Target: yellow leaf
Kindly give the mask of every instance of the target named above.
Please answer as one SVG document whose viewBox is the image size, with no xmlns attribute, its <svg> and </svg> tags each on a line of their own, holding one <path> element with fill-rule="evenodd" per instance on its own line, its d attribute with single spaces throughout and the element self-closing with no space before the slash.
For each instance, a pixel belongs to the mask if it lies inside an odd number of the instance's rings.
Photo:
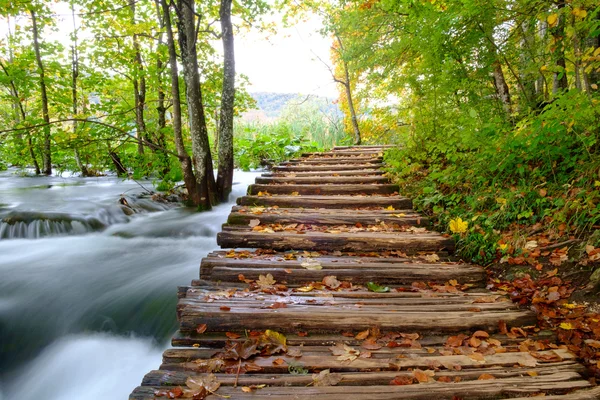
<svg viewBox="0 0 600 400">
<path fill-rule="evenodd" d="M 557 23 L 558 22 L 558 18 L 557 14 L 551 14 L 547 17 L 547 21 L 550 27 L 554 27 Z"/>
<path fill-rule="evenodd" d="M 464 221 L 460 218 L 457 218 L 450 221 L 449 226 L 451 232 L 456 233 L 463 233 L 467 231 L 468 223 L 469 222 Z"/>
<path fill-rule="evenodd" d="M 508 246 L 507 244 L 501 244 L 500 243 L 499 248 L 504 251 L 505 250 L 509 247 Z"/>
<path fill-rule="evenodd" d="M 292 196 L 299 196 L 299 192 L 295 191 L 290 194 Z"/>
<path fill-rule="evenodd" d="M 576 328 L 570 323 L 566 322 L 565 322 L 563 322 L 558 326 L 562 329 L 567 330 L 572 330 Z"/>
<path fill-rule="evenodd" d="M 392 211 L 396 209 L 392 206 L 390 206 L 385 209 L 390 210 Z"/>
<path fill-rule="evenodd" d="M 575 15 L 575 16 L 583 19 L 584 18 L 587 16 L 587 11 L 578 7 L 577 7 L 572 10 L 572 14 Z"/>
</svg>

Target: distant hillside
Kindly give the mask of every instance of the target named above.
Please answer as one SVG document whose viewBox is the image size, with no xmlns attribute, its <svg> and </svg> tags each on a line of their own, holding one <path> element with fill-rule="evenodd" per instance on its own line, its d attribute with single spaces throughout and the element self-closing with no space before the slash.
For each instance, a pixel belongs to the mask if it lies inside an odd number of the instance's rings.
<svg viewBox="0 0 600 400">
<path fill-rule="evenodd" d="M 249 93 L 256 101 L 259 114 L 263 114 L 269 118 L 276 118 L 280 116 L 282 111 L 288 102 L 293 101 L 300 103 L 306 99 L 306 96 L 298 93 L 284 93 L 263 92 Z M 332 103 L 333 99 L 324 97 L 311 95 L 310 98 L 318 100 L 323 103 L 328 113 L 340 114 L 340 111 L 338 105 Z M 254 112 L 255 115 L 258 112 Z"/>
</svg>

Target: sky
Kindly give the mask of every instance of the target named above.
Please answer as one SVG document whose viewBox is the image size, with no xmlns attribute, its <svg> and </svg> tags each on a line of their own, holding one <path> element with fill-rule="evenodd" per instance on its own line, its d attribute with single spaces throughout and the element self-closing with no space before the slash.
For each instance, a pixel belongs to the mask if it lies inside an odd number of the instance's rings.
<svg viewBox="0 0 600 400">
<path fill-rule="evenodd" d="M 312 94 L 332 98 L 338 98 L 337 89 L 327 68 L 323 61 L 329 63 L 330 39 L 322 36 L 318 31 L 322 25 L 317 17 L 300 22 L 292 27 L 287 28 L 279 27 L 277 33 L 268 35 L 255 32 L 239 32 L 235 38 L 236 69 L 239 74 L 244 74 L 249 77 L 251 85 L 247 90 L 255 92 L 300 93 L 306 95 Z M 69 42 L 69 35 L 72 29 L 69 7 L 63 1 L 52 5 L 61 20 L 58 25 L 59 29 L 58 36 L 63 37 L 67 46 Z M 6 34 L 5 22 L 0 27 L 0 37 L 4 38 Z M 216 49 L 222 50 L 220 42 L 215 42 Z"/>
<path fill-rule="evenodd" d="M 322 36 L 318 32 L 321 23 L 315 18 L 306 22 L 301 22 L 292 28 L 280 28 L 277 34 L 265 39 L 264 35 L 248 34 L 235 38 L 236 62 L 236 67 L 239 73 L 249 76 L 252 86 L 248 89 L 252 92 L 263 91 L 271 92 L 312 94 L 334 98 L 338 96 L 337 88 L 327 67 L 317 57 L 324 61 L 329 63 L 330 39 Z"/>
</svg>

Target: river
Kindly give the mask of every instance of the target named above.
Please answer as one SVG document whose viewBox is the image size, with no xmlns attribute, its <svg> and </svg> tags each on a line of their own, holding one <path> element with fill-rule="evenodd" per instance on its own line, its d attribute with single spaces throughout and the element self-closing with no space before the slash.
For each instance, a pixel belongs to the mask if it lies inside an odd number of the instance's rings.
<svg viewBox="0 0 600 400">
<path fill-rule="evenodd" d="M 136 182 L 112 177 L 85 178 L 71 177 L 23 177 L 11 170 L 0 172 L 0 222 L 0 255 L 0 400 L 18 400 L 126 399 L 131 390 L 140 383 L 144 374 L 160 365 L 162 351 L 169 346 L 169 339 L 177 327 L 175 312 L 177 285 L 185 285 L 198 276 L 199 262 L 207 253 L 217 248 L 216 237 L 236 198 L 244 194 L 257 173 L 236 172 L 230 202 L 205 213 L 194 213 L 187 209 L 138 197 L 144 190 L 140 186 L 152 188 L 151 181 Z M 119 203 L 123 197 L 128 207 Z"/>
</svg>

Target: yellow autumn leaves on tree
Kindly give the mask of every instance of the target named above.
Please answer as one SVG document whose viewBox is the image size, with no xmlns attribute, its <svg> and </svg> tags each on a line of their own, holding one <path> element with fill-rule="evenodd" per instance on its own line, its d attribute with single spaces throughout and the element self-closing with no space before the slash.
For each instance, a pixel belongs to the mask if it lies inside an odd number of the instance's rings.
<svg viewBox="0 0 600 400">
<path fill-rule="evenodd" d="M 468 223 L 467 221 L 463 221 L 459 216 L 458 218 L 454 219 L 451 220 L 449 224 L 450 231 L 453 233 L 457 233 L 461 234 L 466 232 L 468 227 Z"/>
</svg>

